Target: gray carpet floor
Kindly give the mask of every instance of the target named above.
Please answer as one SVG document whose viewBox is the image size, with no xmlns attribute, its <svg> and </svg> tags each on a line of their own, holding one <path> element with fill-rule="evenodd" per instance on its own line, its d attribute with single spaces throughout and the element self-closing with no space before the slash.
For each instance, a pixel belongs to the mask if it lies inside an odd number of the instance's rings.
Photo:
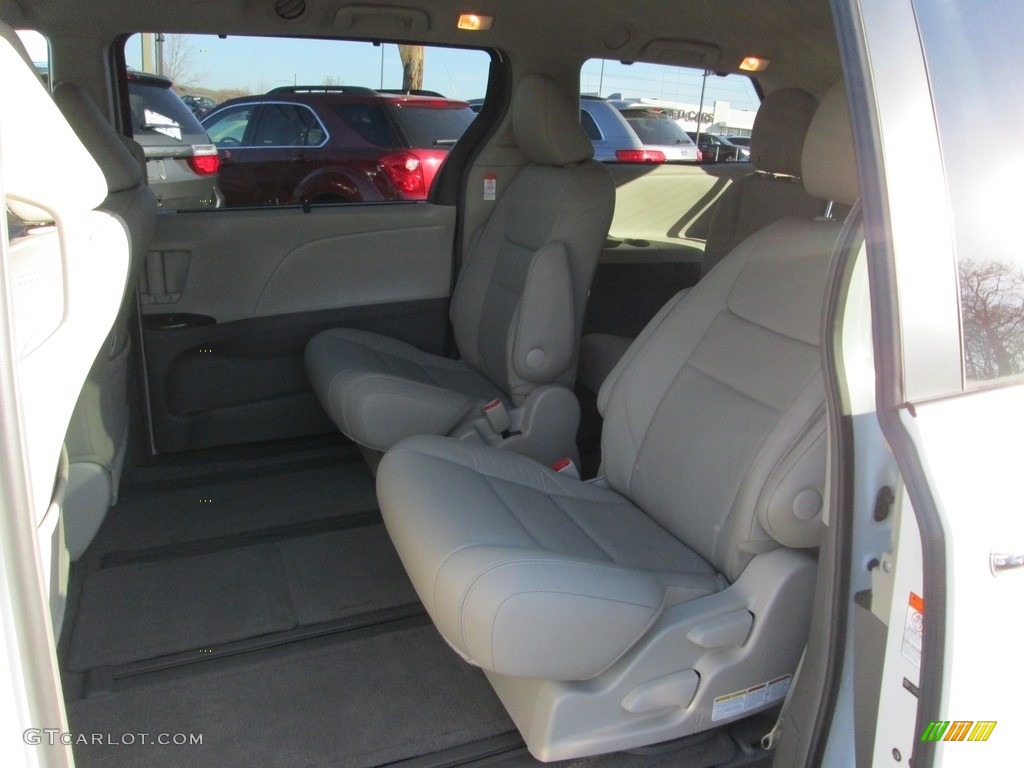
<svg viewBox="0 0 1024 768">
<path fill-rule="evenodd" d="M 88 552 L 86 557 L 99 557 L 115 551 L 134 551 L 305 523 L 377 509 L 373 478 L 364 464 L 353 462 L 280 471 L 270 467 L 254 475 L 211 480 L 185 481 L 153 490 L 127 489 L 112 509 Z"/>
<path fill-rule="evenodd" d="M 282 568 L 272 545 L 262 545 L 178 559 L 141 563 L 99 570 L 86 581 L 76 620 L 70 654 L 70 668 L 76 670 L 127 663 L 193 649 L 200 651 L 207 647 L 293 627 L 296 622 Z"/>
<path fill-rule="evenodd" d="M 220 670 L 69 703 L 68 714 L 72 731 L 83 733 L 201 734 L 202 745 L 100 745 L 75 748 L 77 765 L 162 768 L 176 766 L 243 766 L 369 768 L 509 732 L 515 729 L 480 671 L 459 660 L 430 625 L 376 636 L 237 669 Z"/>
<path fill-rule="evenodd" d="M 124 664 L 189 651 L 207 654 L 212 646 L 415 603 L 417 598 L 381 523 L 200 554 L 104 567 L 86 576 L 71 637 L 68 668 L 77 671 Z"/>
</svg>

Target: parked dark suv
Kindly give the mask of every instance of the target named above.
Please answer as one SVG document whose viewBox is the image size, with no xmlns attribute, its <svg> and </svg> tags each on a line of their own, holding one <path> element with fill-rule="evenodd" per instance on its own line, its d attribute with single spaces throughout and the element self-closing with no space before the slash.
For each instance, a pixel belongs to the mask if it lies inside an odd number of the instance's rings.
<svg viewBox="0 0 1024 768">
<path fill-rule="evenodd" d="M 203 118 L 203 125 L 221 152 L 220 182 L 227 206 L 267 205 L 425 199 L 441 163 L 476 115 L 466 103 L 427 92 L 407 93 L 348 86 L 296 86 L 273 89 L 263 96 L 243 97 L 224 102 Z"/>
<path fill-rule="evenodd" d="M 217 150 L 190 109 L 172 89 L 172 82 L 164 77 L 130 70 L 127 74 L 132 133 L 134 138 L 143 148 L 146 157 L 149 185 L 157 196 L 160 206 L 171 210 L 218 207 L 223 203 L 218 183 L 219 158 Z"/>
<path fill-rule="evenodd" d="M 197 117 L 202 118 L 218 105 L 212 98 L 207 96 L 187 95 L 182 95 L 181 99 Z"/>
</svg>

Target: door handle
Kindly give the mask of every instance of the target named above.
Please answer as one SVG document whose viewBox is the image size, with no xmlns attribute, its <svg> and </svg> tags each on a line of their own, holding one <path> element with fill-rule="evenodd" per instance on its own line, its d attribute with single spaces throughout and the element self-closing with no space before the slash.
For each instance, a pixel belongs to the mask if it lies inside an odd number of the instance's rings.
<svg viewBox="0 0 1024 768">
<path fill-rule="evenodd" d="M 990 556 L 990 567 L 993 575 L 1001 575 L 1013 571 L 1020 570 L 1024 570 L 1024 554 L 997 553 L 993 552 Z"/>
<path fill-rule="evenodd" d="M 216 319 L 210 316 L 190 313 L 155 313 L 143 315 L 143 324 L 146 330 L 164 331 L 198 327 L 217 324 Z"/>
</svg>

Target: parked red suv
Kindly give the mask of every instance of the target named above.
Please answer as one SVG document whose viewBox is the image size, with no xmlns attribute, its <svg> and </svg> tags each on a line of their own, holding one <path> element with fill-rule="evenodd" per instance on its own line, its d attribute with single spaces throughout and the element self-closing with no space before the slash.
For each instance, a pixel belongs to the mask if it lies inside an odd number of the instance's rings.
<svg viewBox="0 0 1024 768">
<path fill-rule="evenodd" d="M 298 86 L 275 88 L 264 95 L 237 98 L 224 102 L 201 119 L 203 126 L 221 153 L 220 184 L 227 206 L 283 205 L 311 203 L 425 199 L 441 163 L 476 115 L 467 104 L 432 92 L 399 92 L 349 86 Z"/>
</svg>

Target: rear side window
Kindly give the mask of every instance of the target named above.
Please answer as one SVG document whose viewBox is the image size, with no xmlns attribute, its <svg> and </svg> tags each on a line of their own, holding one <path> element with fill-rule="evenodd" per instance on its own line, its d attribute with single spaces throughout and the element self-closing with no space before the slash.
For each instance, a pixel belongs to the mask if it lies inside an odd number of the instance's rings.
<svg viewBox="0 0 1024 768">
<path fill-rule="evenodd" d="M 581 124 L 591 141 L 595 143 L 595 159 L 607 162 L 621 162 L 624 154 L 616 150 L 632 150 L 648 145 L 655 147 L 692 147 L 694 142 L 687 132 L 726 137 L 750 135 L 760 102 L 758 93 L 749 77 L 733 74 L 721 76 L 707 70 L 652 63 L 591 59 L 580 70 L 580 94 L 598 111 L 593 115 L 581 109 Z M 613 122 L 608 115 L 608 107 L 615 107 L 628 123 L 628 133 L 622 134 L 617 125 L 612 133 Z M 733 161 L 716 153 L 703 158 L 704 163 Z M 646 155 L 637 155 L 645 163 L 653 162 Z"/>
<path fill-rule="evenodd" d="M 468 106 L 451 107 L 423 106 L 408 104 L 398 104 L 389 108 L 395 120 L 410 146 L 421 148 L 452 147 L 462 135 L 476 116 Z"/>
<path fill-rule="evenodd" d="M 492 56 L 488 51 L 338 40 L 160 33 L 139 33 L 125 40 L 124 53 L 128 80 L 160 79 L 165 85 L 161 93 L 146 93 L 131 87 L 131 126 L 141 143 L 180 142 L 180 147 L 146 146 L 150 183 L 165 209 L 183 210 L 210 207 L 209 200 L 224 208 L 421 201 L 427 199 L 450 151 L 476 116 L 466 102 L 485 98 Z"/>
<path fill-rule="evenodd" d="M 600 141 L 603 137 L 601 132 L 594 119 L 587 110 L 581 108 L 580 115 L 581 124 L 588 138 L 592 141 Z"/>
<path fill-rule="evenodd" d="M 334 105 L 334 110 L 344 121 L 351 128 L 361 137 L 372 144 L 382 147 L 398 147 L 399 142 L 384 108 L 381 104 L 359 103 Z"/>
</svg>

